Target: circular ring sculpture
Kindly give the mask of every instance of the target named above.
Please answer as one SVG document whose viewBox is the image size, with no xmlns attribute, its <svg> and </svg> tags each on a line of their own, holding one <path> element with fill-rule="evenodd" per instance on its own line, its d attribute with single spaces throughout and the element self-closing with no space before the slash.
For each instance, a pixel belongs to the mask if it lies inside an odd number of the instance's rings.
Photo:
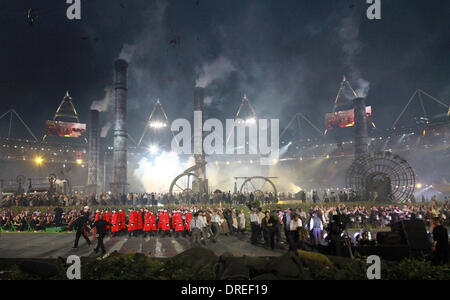
<svg viewBox="0 0 450 300">
<path fill-rule="evenodd" d="M 172 181 L 169 192 L 172 196 L 174 191 L 175 192 L 181 193 L 184 195 L 189 195 L 193 193 L 193 185 L 192 187 L 193 180 L 191 180 L 191 177 L 198 179 L 198 176 L 194 173 L 184 173 L 179 175 Z"/>
<path fill-rule="evenodd" d="M 353 162 L 346 174 L 346 184 L 347 188 L 360 192 L 367 197 L 370 192 L 377 192 L 381 191 L 388 200 L 395 202 L 407 202 L 411 200 L 414 194 L 415 188 L 415 174 L 412 168 L 406 160 L 395 154 L 386 151 L 373 153 L 363 156 Z"/>
<path fill-rule="evenodd" d="M 263 195 L 264 193 L 264 189 L 263 189 L 266 184 L 271 188 L 271 192 L 273 193 L 276 198 L 277 194 L 277 190 L 275 185 L 269 178 L 261 176 L 253 176 L 255 177 L 250 177 L 246 179 L 245 180 L 242 184 L 240 190 L 241 193 L 247 192 L 248 193 L 252 192 L 254 194 L 259 194 Z M 261 184 L 262 181 L 262 186 Z"/>
</svg>

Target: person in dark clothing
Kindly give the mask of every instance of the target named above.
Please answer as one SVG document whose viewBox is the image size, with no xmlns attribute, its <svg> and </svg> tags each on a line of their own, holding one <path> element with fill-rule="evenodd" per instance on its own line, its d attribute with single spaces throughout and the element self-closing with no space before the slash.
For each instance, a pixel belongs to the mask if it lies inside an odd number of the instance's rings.
<svg viewBox="0 0 450 300">
<path fill-rule="evenodd" d="M 252 244 L 256 245 L 258 241 L 258 237 L 260 230 L 261 225 L 261 221 L 257 213 L 257 209 L 253 209 L 252 213 L 250 215 L 251 235 L 251 239 L 250 239 Z"/>
<path fill-rule="evenodd" d="M 229 230 L 230 230 L 230 234 L 233 235 L 235 230 L 234 230 L 233 226 L 232 215 L 231 211 L 228 208 L 223 214 L 228 226 Z"/>
<path fill-rule="evenodd" d="M 434 265 L 443 265 L 447 263 L 448 257 L 448 232 L 446 228 L 442 226 L 442 222 L 440 218 L 434 218 L 434 227 L 432 231 L 433 241 L 433 256 L 432 260 Z"/>
<path fill-rule="evenodd" d="M 90 245 L 91 247 L 91 243 L 89 239 L 86 235 L 87 224 L 89 220 L 87 216 L 83 214 L 75 220 L 70 227 L 71 231 L 73 227 L 76 231 L 76 236 L 73 248 L 75 249 L 78 247 L 78 243 L 81 236 L 85 239 L 89 247 Z"/>
<path fill-rule="evenodd" d="M 282 226 L 278 216 L 278 214 L 275 210 L 272 215 L 272 217 L 274 222 L 273 235 L 273 239 L 274 247 L 278 249 L 281 249 L 281 234 Z"/>
<path fill-rule="evenodd" d="M 111 226 L 113 225 L 104 220 L 102 214 L 100 214 L 97 221 L 93 223 L 93 227 L 96 228 L 97 234 L 97 242 L 98 242 L 97 246 L 94 250 L 95 253 L 98 253 L 99 248 L 101 248 L 103 256 L 106 252 L 105 247 L 104 248 L 103 240 L 107 233 L 107 226 Z"/>
<path fill-rule="evenodd" d="M 339 224 L 339 216 L 337 215 L 333 215 L 332 220 L 328 226 L 327 230 L 328 232 L 327 240 L 331 243 L 330 244 L 331 255 L 338 256 L 342 256 L 343 254 L 342 250 L 343 248 L 343 240 L 341 236 L 342 232 L 342 229 Z"/>
<path fill-rule="evenodd" d="M 61 224 L 61 217 L 62 219 L 63 209 L 59 206 L 54 209 L 55 215 L 55 224 L 56 226 L 60 226 Z"/>
<path fill-rule="evenodd" d="M 265 244 L 265 248 L 270 249 L 268 248 L 274 249 L 275 245 L 274 244 L 274 227 L 275 221 L 271 215 L 270 212 L 266 212 L 266 214 L 262 221 L 262 227 Z"/>
</svg>

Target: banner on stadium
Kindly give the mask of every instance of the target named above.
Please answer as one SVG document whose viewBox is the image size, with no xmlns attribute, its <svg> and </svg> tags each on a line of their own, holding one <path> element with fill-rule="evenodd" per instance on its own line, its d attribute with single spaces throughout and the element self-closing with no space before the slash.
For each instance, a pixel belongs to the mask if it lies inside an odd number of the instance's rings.
<svg viewBox="0 0 450 300">
<path fill-rule="evenodd" d="M 78 138 L 83 136 L 86 132 L 86 124 L 78 123 L 73 123 L 58 121 L 53 121 L 49 120 L 47 121 L 46 122 L 46 135 L 49 136 L 51 135 L 56 136 L 63 137 Z"/>
<path fill-rule="evenodd" d="M 333 113 L 330 113 L 326 114 L 325 119 L 327 131 L 336 128 L 352 127 L 355 123 L 354 116 L 354 108 L 349 110 L 337 111 Z M 366 109 L 366 117 L 370 120 L 372 116 L 372 110 L 371 106 L 367 106 Z"/>
</svg>

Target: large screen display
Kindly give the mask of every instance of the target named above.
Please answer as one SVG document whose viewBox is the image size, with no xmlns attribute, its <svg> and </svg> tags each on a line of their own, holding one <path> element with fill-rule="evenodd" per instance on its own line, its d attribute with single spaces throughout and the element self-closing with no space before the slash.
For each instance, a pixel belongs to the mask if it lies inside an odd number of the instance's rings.
<svg viewBox="0 0 450 300">
<path fill-rule="evenodd" d="M 350 127 L 354 126 L 355 122 L 354 117 L 354 109 L 350 109 L 350 110 L 339 111 L 332 113 L 328 113 L 325 117 L 327 131 L 336 128 Z M 371 106 L 367 106 L 366 109 L 366 117 L 370 120 L 372 116 L 372 111 Z"/>
<path fill-rule="evenodd" d="M 53 135 L 54 136 L 77 138 L 82 137 L 86 132 L 86 124 L 78 123 L 71 123 L 59 121 L 54 121 L 48 120 L 50 121 L 46 121 L 46 135 L 49 136 Z"/>
</svg>

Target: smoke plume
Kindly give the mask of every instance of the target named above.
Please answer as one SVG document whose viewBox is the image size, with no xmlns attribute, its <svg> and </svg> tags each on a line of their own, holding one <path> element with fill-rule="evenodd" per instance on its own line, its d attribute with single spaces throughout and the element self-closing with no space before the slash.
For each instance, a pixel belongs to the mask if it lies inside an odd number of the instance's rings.
<svg viewBox="0 0 450 300">
<path fill-rule="evenodd" d="M 119 56 L 119 59 L 122 59 L 128 62 L 130 62 L 132 59 L 137 47 L 137 45 L 134 45 L 124 44 L 122 48 L 121 52 Z"/>
<path fill-rule="evenodd" d="M 236 70 L 234 66 L 231 61 L 226 58 L 222 56 L 210 63 L 206 63 L 203 65 L 195 86 L 205 88 L 216 79 L 225 77 L 231 73 Z"/>
<path fill-rule="evenodd" d="M 113 123 L 109 121 L 102 127 L 100 137 L 105 138 L 108 134 L 113 124 Z"/>
<path fill-rule="evenodd" d="M 134 175 L 144 187 L 145 191 L 147 192 L 168 193 L 170 185 L 173 179 L 180 174 L 192 164 L 192 161 L 183 162 L 177 153 L 163 151 L 149 158 L 142 158 L 139 163 L 139 167 L 134 171 Z"/>
<path fill-rule="evenodd" d="M 349 77 L 354 88 L 358 96 L 363 97 L 367 97 L 370 89 L 370 83 L 362 77 L 361 73 L 355 61 L 362 48 L 362 45 L 359 39 L 359 23 L 354 16 L 348 16 L 343 19 L 337 29 L 338 34 L 345 57 L 344 63 L 349 73 Z M 350 99 L 354 98 L 354 95 L 350 93 L 345 93 L 345 96 Z"/>
<path fill-rule="evenodd" d="M 109 108 L 112 103 L 113 93 L 114 92 L 112 87 L 107 87 L 103 90 L 105 91 L 105 96 L 103 99 L 99 100 L 93 102 L 91 106 L 91 110 L 97 110 L 100 112 L 104 112 L 108 111 Z"/>
</svg>

